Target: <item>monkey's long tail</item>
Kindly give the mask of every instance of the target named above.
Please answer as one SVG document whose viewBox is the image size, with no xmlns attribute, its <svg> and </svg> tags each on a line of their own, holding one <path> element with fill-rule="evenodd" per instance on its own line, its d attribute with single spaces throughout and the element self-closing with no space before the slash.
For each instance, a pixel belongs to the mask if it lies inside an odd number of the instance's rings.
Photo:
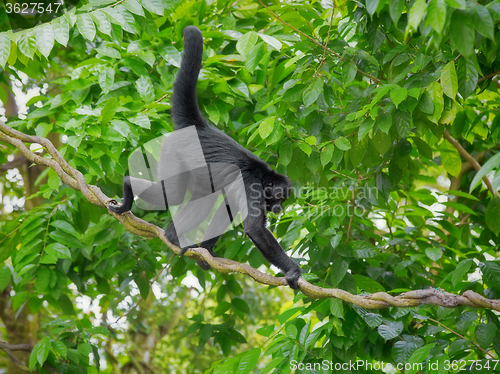
<svg viewBox="0 0 500 374">
<path fill-rule="evenodd" d="M 173 90 L 171 114 L 177 129 L 192 125 L 199 126 L 205 125 L 205 121 L 199 109 L 196 92 L 196 88 L 198 77 L 201 67 L 203 48 L 203 39 L 200 30 L 194 26 L 188 26 L 183 30 L 184 38 L 184 51 L 180 68 L 177 74 Z"/>
</svg>

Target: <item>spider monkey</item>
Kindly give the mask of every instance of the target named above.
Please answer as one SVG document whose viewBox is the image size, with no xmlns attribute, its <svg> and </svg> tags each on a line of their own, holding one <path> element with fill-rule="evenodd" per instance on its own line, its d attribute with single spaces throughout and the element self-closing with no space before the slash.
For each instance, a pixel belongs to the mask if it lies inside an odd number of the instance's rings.
<svg viewBox="0 0 500 374">
<path fill-rule="evenodd" d="M 239 174 L 244 184 L 243 193 L 233 193 L 232 203 L 221 204 L 216 211 L 208 228 L 208 232 L 223 226 L 229 226 L 234 220 L 228 205 L 237 205 L 239 211 L 246 210 L 246 215 L 243 219 L 244 231 L 268 261 L 284 272 L 287 283 L 293 289 L 299 289 L 298 280 L 302 272 L 300 266 L 288 256 L 271 232 L 266 227 L 266 212 L 271 211 L 278 214 L 282 209 L 282 202 L 290 196 L 291 184 L 287 177 L 272 170 L 269 165 L 239 144 L 233 139 L 209 123 L 202 115 L 199 109 L 196 91 L 198 76 L 201 68 L 203 48 L 203 39 L 200 30 L 192 25 L 184 29 L 184 51 L 179 71 L 174 82 L 171 113 L 175 127 L 174 135 L 179 130 L 187 129 L 196 130 L 204 159 L 208 168 L 192 169 L 185 172 L 171 173 L 172 169 L 190 155 L 184 150 L 193 142 L 192 138 L 178 137 L 163 143 L 158 165 L 158 178 L 161 182 L 150 183 L 148 188 L 140 188 L 139 197 L 147 202 L 156 203 L 162 199 L 164 207 L 182 204 L 187 191 L 191 192 L 193 199 L 207 195 L 207 191 L 212 191 L 227 188 Z M 181 233 L 176 229 L 179 225 L 170 224 L 164 232 L 169 241 L 181 247 L 180 238 L 189 229 L 195 229 L 209 214 L 195 206 L 185 205 L 176 217 L 187 228 Z M 123 197 L 121 206 L 110 203 L 109 210 L 119 214 L 130 210 L 134 201 L 133 184 L 135 189 L 139 179 L 126 176 L 123 182 Z M 219 236 L 202 240 L 200 246 L 205 248 L 215 257 L 213 248 Z M 180 255 L 184 254 L 187 249 L 199 246 L 195 244 L 182 247 Z M 199 265 L 205 269 L 211 268 L 205 261 L 198 261 Z M 165 165 L 174 165 L 166 167 L 170 172 L 164 173 Z M 221 218 L 229 216 L 229 221 Z"/>
</svg>

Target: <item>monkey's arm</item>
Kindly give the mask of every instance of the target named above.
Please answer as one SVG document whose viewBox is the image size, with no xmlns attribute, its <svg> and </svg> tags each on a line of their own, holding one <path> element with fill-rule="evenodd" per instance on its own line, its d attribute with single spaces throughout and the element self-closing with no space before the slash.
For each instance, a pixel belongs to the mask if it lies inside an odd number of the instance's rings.
<svg viewBox="0 0 500 374">
<path fill-rule="evenodd" d="M 263 199 L 258 198 L 259 193 L 249 196 L 249 208 L 248 215 L 244 222 L 244 231 L 269 262 L 282 270 L 285 274 L 285 278 L 289 286 L 294 289 L 299 289 L 298 280 L 302 272 L 300 266 L 293 260 L 289 257 L 273 235 L 265 226 L 266 218 L 266 213 Z"/>
</svg>

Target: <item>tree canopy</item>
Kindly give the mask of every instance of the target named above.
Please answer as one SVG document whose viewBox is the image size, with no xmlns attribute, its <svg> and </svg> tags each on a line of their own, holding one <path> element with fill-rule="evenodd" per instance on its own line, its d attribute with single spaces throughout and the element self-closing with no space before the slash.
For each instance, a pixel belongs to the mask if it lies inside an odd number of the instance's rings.
<svg viewBox="0 0 500 374">
<path fill-rule="evenodd" d="M 0 98 L 4 110 L 0 127 L 0 366 L 10 374 L 34 371 L 41 373 L 321 373 L 344 372 L 380 373 L 387 363 L 403 373 L 495 372 L 500 354 L 500 194 L 500 81 L 500 2 L 455 0 L 263 1 L 91 0 L 67 2 L 56 9 L 53 2 L 41 1 L 37 11 L 10 0 L 0 6 Z M 169 110 L 173 84 L 182 57 L 182 30 L 189 25 L 199 26 L 204 38 L 203 65 L 197 87 L 199 107 L 208 120 L 293 181 L 293 192 L 280 215 L 270 214 L 269 226 L 287 252 L 299 262 L 304 272 L 299 291 L 293 292 L 268 264 L 239 226 L 222 236 L 214 251 L 222 258 L 211 258 L 203 248 L 188 252 L 184 258 L 161 234 L 171 219 L 170 212 L 133 209 L 133 214 L 118 216 L 106 210 L 106 202 L 119 196 L 130 154 L 140 146 L 174 129 Z M 194 259 L 205 258 L 214 268 L 205 273 Z"/>
</svg>

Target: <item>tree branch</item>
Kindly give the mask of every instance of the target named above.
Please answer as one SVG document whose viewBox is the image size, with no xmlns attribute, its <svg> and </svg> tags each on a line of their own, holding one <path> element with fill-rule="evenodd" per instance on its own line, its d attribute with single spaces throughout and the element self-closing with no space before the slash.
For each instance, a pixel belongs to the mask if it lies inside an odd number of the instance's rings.
<svg viewBox="0 0 500 374">
<path fill-rule="evenodd" d="M 1 165 L 0 166 L 0 171 L 4 171 L 19 167 L 21 165 L 27 161 L 27 158 L 23 156 L 18 156 L 20 157 L 17 157 L 12 161 L 5 163 L 7 164 Z"/>
<path fill-rule="evenodd" d="M 20 351 L 31 352 L 33 348 L 30 344 L 19 344 L 13 345 L 3 341 L 0 341 L 0 350 L 4 351 L 9 357 L 12 361 L 21 371 L 29 373 L 32 371 L 26 366 L 15 356 L 13 352 Z M 46 362 L 43 366 L 43 368 L 52 374 L 58 374 L 58 372 L 53 366 Z"/>
<path fill-rule="evenodd" d="M 300 290 L 307 296 L 314 299 L 329 298 L 336 298 L 369 309 L 378 309 L 392 306 L 403 307 L 415 307 L 423 304 L 436 305 L 451 308 L 462 306 L 493 309 L 500 312 L 500 300 L 490 300 L 477 293 L 469 290 L 460 296 L 433 288 L 406 292 L 396 296 L 383 292 L 378 292 L 371 295 L 354 295 L 342 289 L 329 289 L 316 286 L 300 277 L 299 282 Z M 27 135 L 11 128 L 0 120 L 0 141 L 16 146 L 29 160 L 38 164 L 51 167 L 68 186 L 80 191 L 89 202 L 105 208 L 111 200 L 96 186 L 85 184 L 83 174 L 69 165 L 48 139 L 35 136 Z M 192 248 L 187 251 L 185 256 L 206 261 L 214 270 L 224 273 L 241 273 L 249 276 L 259 283 L 276 286 L 286 286 L 287 284 L 284 277 L 276 277 L 263 273 L 247 264 L 240 263 L 219 257 L 212 257 L 205 248 Z M 182 250 L 170 242 L 165 236 L 164 230 L 157 226 L 136 217 L 130 212 L 119 215 L 109 211 L 128 231 L 141 236 L 158 238 L 177 254 Z M 25 146 L 23 142 L 40 144 L 44 146 L 52 158 L 43 158 L 32 152 Z"/>
<path fill-rule="evenodd" d="M 456 140 L 445 130 L 443 130 L 443 135 L 446 140 L 455 147 L 461 156 L 468 161 L 477 172 L 481 169 L 481 167 L 477 160 L 464 149 L 457 140 Z M 485 175 L 483 178 L 483 180 L 493 196 L 497 196 L 488 177 Z"/>
<path fill-rule="evenodd" d="M 491 73 L 479 79 L 478 79 L 477 83 L 480 83 L 497 75 L 500 74 L 500 71 L 496 71 L 496 72 Z"/>
<path fill-rule="evenodd" d="M 22 371 L 27 372 L 29 373 L 30 371 L 29 367 L 25 366 L 14 354 L 13 352 L 18 351 L 22 351 L 31 352 L 32 348 L 32 346 L 28 344 L 22 344 L 12 345 L 2 341 L 0 341 L 0 350 L 4 351 L 9 357 L 16 366 Z"/>
</svg>

